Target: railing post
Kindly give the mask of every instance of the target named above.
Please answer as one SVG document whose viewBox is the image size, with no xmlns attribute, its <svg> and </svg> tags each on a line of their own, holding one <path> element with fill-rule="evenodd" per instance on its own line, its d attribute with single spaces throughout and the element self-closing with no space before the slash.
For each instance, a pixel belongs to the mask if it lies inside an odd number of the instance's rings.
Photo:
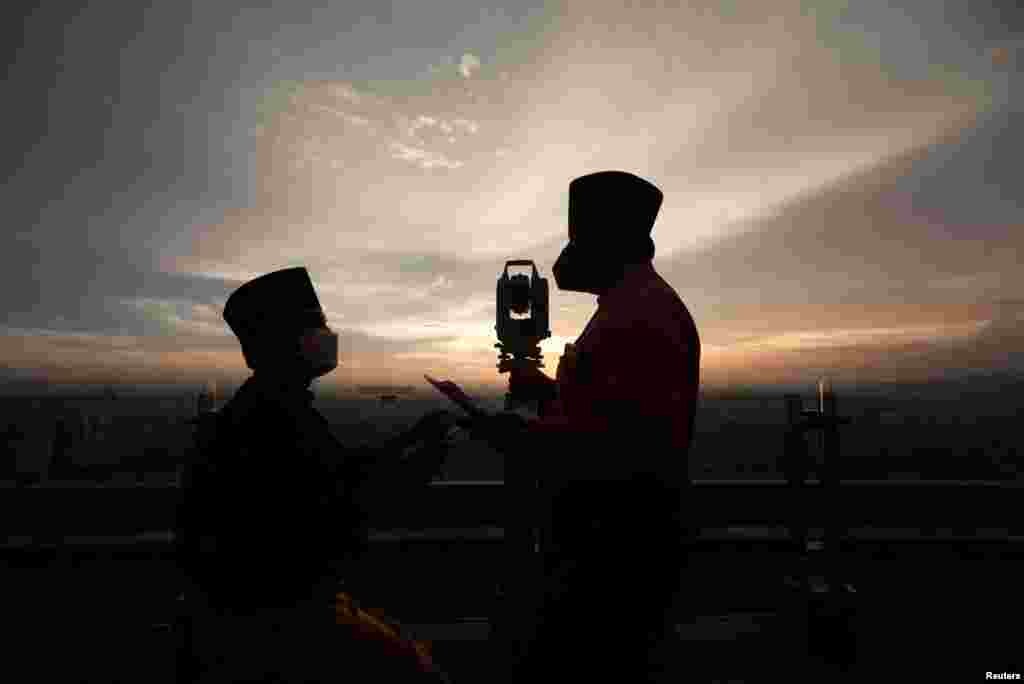
<svg viewBox="0 0 1024 684">
<path fill-rule="evenodd" d="M 826 486 L 833 488 L 838 485 L 841 468 L 839 450 L 839 421 L 837 405 L 837 399 L 830 381 L 824 377 L 819 383 L 819 413 L 823 419 L 823 446 L 824 458 L 822 479 Z"/>
<path fill-rule="evenodd" d="M 535 472 L 523 463 L 506 457 L 504 483 L 506 508 L 504 557 L 506 561 L 501 578 L 504 594 L 501 598 L 494 631 L 497 644 L 513 666 L 523 657 L 534 630 L 541 589 L 540 555 L 537 551 L 541 522 L 538 507 L 540 496 L 539 483 Z"/>
<path fill-rule="evenodd" d="M 808 473 L 808 450 L 802 426 L 802 401 L 800 395 L 788 393 L 785 397 L 787 416 L 787 425 L 783 455 L 782 469 L 786 480 L 793 494 L 803 489 Z M 808 531 L 803 512 L 793 505 L 788 522 L 790 534 L 802 555 L 806 550 Z"/>
<path fill-rule="evenodd" d="M 821 478 L 825 493 L 825 521 L 824 548 L 828 582 L 839 582 L 841 570 L 840 547 L 844 533 L 842 522 L 843 511 L 838 489 L 841 469 L 839 446 L 839 422 L 837 399 L 830 381 L 823 377 L 819 382 L 819 414 L 821 418 L 821 429 L 823 433 L 823 461 Z"/>
<path fill-rule="evenodd" d="M 842 501 L 839 490 L 841 466 L 839 452 L 839 425 L 850 421 L 838 417 L 837 400 L 830 381 L 823 377 L 818 384 L 818 409 L 803 410 L 801 397 L 797 394 L 785 394 L 787 414 L 786 442 L 784 452 L 786 478 L 793 492 L 802 490 L 808 477 L 811 462 L 805 433 L 821 430 L 823 455 L 817 473 L 823 509 L 819 512 L 824 519 L 823 551 L 821 557 L 824 562 L 827 579 L 830 583 L 840 580 L 840 548 L 845 528 L 842 522 Z M 801 553 L 807 550 L 807 523 L 801 519 L 803 513 L 795 508 L 789 520 L 791 533 L 800 545 Z"/>
</svg>

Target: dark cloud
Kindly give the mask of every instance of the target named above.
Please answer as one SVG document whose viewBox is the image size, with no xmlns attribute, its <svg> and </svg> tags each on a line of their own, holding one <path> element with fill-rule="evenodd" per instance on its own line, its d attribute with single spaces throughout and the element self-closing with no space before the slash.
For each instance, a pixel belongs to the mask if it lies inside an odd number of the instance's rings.
<svg viewBox="0 0 1024 684">
<path fill-rule="evenodd" d="M 960 141 L 955 135 L 939 145 L 894 157 L 871 169 L 784 205 L 772 216 L 735 227 L 736 233 L 696 252 L 680 254 L 658 264 L 660 271 L 680 292 L 698 321 L 728 322 L 736 331 L 753 330 L 747 341 L 792 331 L 889 328 L 927 324 L 958 326 L 988 319 L 992 322 L 971 335 L 940 336 L 930 341 L 901 342 L 897 339 L 775 351 L 750 357 L 762 379 L 785 380 L 828 370 L 865 381 L 873 378 L 917 379 L 982 370 L 1024 370 L 1024 306 L 1016 295 L 1024 285 L 1017 263 L 1024 250 L 1024 235 L 1015 226 L 1001 225 L 977 206 L 973 222 L 941 222 L 941 215 L 929 215 L 918 199 L 901 188 L 901 181 L 928 167 L 933 155 L 942 156 Z M 899 306 L 921 309 L 899 315 Z M 828 314 L 830 307 L 851 317 Z"/>
<path fill-rule="evenodd" d="M 152 311 L 132 303 L 138 301 L 155 300 L 175 303 L 175 312 L 183 318 L 191 317 L 194 305 L 220 306 L 231 291 L 241 283 L 209 277 L 163 272 L 145 258 L 136 263 L 128 254 L 104 254 L 78 249 L 42 249 L 32 245 L 22 245 L 6 270 L 11 286 L 0 289 L 0 310 L 4 311 L 5 325 L 15 328 L 59 330 L 110 334 L 141 335 L 167 333 L 161 323 L 150 315 Z"/>
<path fill-rule="evenodd" d="M 996 0 L 991 2 L 977 3 L 943 2 L 943 18 L 959 32 L 994 42 L 1005 40 L 1020 39 L 1024 34 L 1024 6 L 1015 0 Z"/>
<path fill-rule="evenodd" d="M 104 333 L 88 333 L 47 331 L 46 334 L 31 337 L 39 340 L 39 345 L 49 351 L 85 351 L 100 354 L 123 348 L 152 353 L 195 351 L 240 351 L 239 341 L 230 333 L 222 335 L 181 332 L 173 335 L 149 334 L 134 334 L 122 332 L 114 337 Z M 409 352 L 421 349 L 424 344 L 445 343 L 456 338 L 443 336 L 404 340 L 373 336 L 357 330 L 339 327 L 339 353 L 342 357 L 366 354 L 391 354 Z"/>
<path fill-rule="evenodd" d="M 1024 108 L 1008 104 L 983 115 L 975 128 L 966 132 L 960 141 L 935 152 L 916 166 L 915 171 L 895 181 L 895 187 L 907 191 L 916 207 L 923 213 L 955 223 L 1019 224 L 1024 224 L 1024 202 L 1018 181 L 1020 161 L 1016 152 L 1024 146 Z M 1024 98 L 1018 97 L 1018 101 L 1024 105 Z"/>
<path fill-rule="evenodd" d="M 1001 272 L 1012 278 L 1017 271 L 1013 264 L 1023 245 L 1021 232 L 993 224 L 980 207 L 973 223 L 941 223 L 920 209 L 914 197 L 898 189 L 900 180 L 914 173 L 915 166 L 933 154 L 943 154 L 941 147 L 914 151 L 780 207 L 772 216 L 734 227 L 734 234 L 698 251 L 676 255 L 660 266 L 670 280 L 682 289 L 693 292 L 706 309 L 717 303 L 748 304 L 791 304 L 860 302 L 869 306 L 903 298 L 923 304 L 964 301 L 976 296 L 969 289 L 962 292 L 934 289 L 930 283 L 945 277 Z"/>
</svg>

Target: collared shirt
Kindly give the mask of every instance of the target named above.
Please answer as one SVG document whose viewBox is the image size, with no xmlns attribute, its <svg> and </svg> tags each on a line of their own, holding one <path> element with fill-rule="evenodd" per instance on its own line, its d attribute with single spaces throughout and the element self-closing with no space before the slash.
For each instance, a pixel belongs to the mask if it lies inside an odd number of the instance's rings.
<svg viewBox="0 0 1024 684">
<path fill-rule="evenodd" d="M 617 285 L 598 298 L 598 309 L 574 344 L 567 344 L 557 370 L 558 397 L 541 418 L 530 425 L 535 433 L 592 434 L 607 440 L 608 452 L 587 454 L 585 462 L 572 453 L 552 457 L 576 458 L 570 469 L 582 479 L 621 479 L 637 473 L 651 473 L 674 479 L 686 478 L 686 455 L 692 439 L 699 384 L 700 344 L 697 328 L 687 308 L 672 287 L 660 277 L 649 262 L 629 269 Z"/>
<path fill-rule="evenodd" d="M 284 386 L 253 375 L 217 414 L 215 434 L 198 461 L 189 468 L 182 519 L 186 557 L 200 585 L 210 592 L 210 600 L 256 607 L 283 604 L 319 590 L 331 584 L 330 570 L 360 543 L 365 520 L 353 499 L 352 488 L 358 484 L 356 454 L 335 439 L 322 415 L 312 405 L 313 395 L 305 387 Z"/>
<path fill-rule="evenodd" d="M 188 588 L 195 618 L 191 646 L 198 667 L 209 668 L 209 681 L 256 681 L 255 674 L 272 667 L 302 681 L 312 680 L 312 674 L 330 672 L 337 678 L 353 672 L 374 672 L 382 682 L 440 681 L 430 659 L 417 643 L 392 633 L 353 608 L 349 596 L 337 593 L 336 563 L 363 544 L 367 512 L 356 489 L 394 483 L 399 474 L 384 452 L 346 447 L 334 437 L 325 418 L 312 406 L 314 395 L 305 386 L 252 376 L 218 414 L 216 431 L 203 455 L 209 460 L 190 473 L 184 518 Z M 203 548 L 204 538 L 213 541 L 212 548 Z"/>
</svg>

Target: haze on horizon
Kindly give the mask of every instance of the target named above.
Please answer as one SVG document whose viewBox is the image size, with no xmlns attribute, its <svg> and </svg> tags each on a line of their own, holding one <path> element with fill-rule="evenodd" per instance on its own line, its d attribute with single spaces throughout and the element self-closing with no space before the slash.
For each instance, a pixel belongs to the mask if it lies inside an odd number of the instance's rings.
<svg viewBox="0 0 1024 684">
<path fill-rule="evenodd" d="M 839 383 L 930 380 L 982 370 L 1024 370 L 1024 278 L 1020 266 L 1024 216 L 1013 152 L 1021 147 L 1021 11 L 933 2 L 902 10 L 883 2 L 655 3 L 627 10 L 594 3 L 347 2 L 328 5 L 298 0 L 258 10 L 231 3 L 92 4 L 74 13 L 54 5 L 13 21 L 3 101 L 16 104 L 6 124 L 2 198 L 7 228 L 0 237 L 0 379 L 64 383 L 240 381 L 249 372 L 220 312 L 229 293 L 247 278 L 298 264 L 309 268 L 332 327 L 341 332 L 342 365 L 323 385 L 421 385 L 423 373 L 496 389 L 506 381 L 495 372 L 494 285 L 506 258 L 532 258 L 546 277 L 566 238 L 567 183 L 578 175 L 609 168 L 630 170 L 660 185 L 666 200 L 654 229 L 657 269 L 679 292 L 700 328 L 704 387 L 809 383 L 826 371 Z M 551 373 L 564 343 L 575 338 L 596 306 L 593 297 L 557 291 L 552 281 L 552 338 L 542 345 Z"/>
</svg>

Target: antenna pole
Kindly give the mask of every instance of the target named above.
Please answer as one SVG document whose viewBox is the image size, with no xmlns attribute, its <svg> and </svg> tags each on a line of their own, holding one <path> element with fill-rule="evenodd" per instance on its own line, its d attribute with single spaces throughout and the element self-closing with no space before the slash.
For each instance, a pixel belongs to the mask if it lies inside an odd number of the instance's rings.
<svg viewBox="0 0 1024 684">
<path fill-rule="evenodd" d="M 803 409 L 800 394 L 786 394 L 787 426 L 785 438 L 783 471 L 790 486 L 794 490 L 803 488 L 808 478 L 811 461 L 805 433 L 821 431 L 822 437 L 822 463 L 816 470 L 818 485 L 826 495 L 821 498 L 826 509 L 820 512 L 825 519 L 823 544 L 826 580 L 830 586 L 841 578 L 840 547 L 847 533 L 837 491 L 840 483 L 839 425 L 850 423 L 849 419 L 839 417 L 836 397 L 828 378 L 822 378 L 818 384 L 818 409 Z M 808 537 L 806 521 L 802 519 L 802 511 L 794 511 L 790 523 L 790 530 L 803 555 L 807 548 Z"/>
</svg>

